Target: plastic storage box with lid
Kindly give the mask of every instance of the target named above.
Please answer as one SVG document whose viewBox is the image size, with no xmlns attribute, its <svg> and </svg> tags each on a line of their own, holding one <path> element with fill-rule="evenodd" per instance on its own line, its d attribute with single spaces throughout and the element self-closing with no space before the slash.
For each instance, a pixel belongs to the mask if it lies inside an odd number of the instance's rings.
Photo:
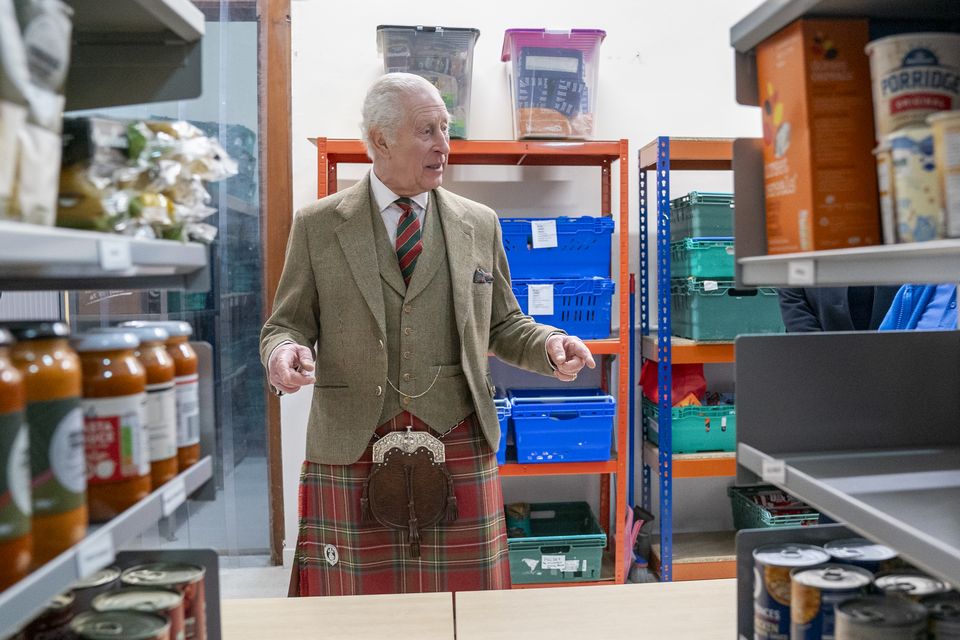
<svg viewBox="0 0 960 640">
<path fill-rule="evenodd" d="M 736 414 L 735 405 L 703 405 L 697 406 L 673 407 L 671 411 L 672 423 L 672 453 L 693 453 L 714 451 L 721 452 L 733 452 L 736 447 Z M 659 405 L 644 398 L 642 402 L 642 414 L 647 426 L 647 437 L 654 445 L 659 445 Z"/>
<path fill-rule="evenodd" d="M 501 57 L 502 61 L 507 62 L 513 109 L 514 134 L 517 139 L 532 138 L 589 139 L 594 135 L 596 124 L 599 54 L 600 46 L 606 34 L 604 30 L 590 29 L 552 30 L 541 29 L 509 29 L 505 32 Z"/>
<path fill-rule="evenodd" d="M 518 463 L 532 463 L 606 461 L 610 459 L 616 400 L 599 389 L 524 389 L 510 391 L 511 413 Z"/>
<path fill-rule="evenodd" d="M 712 278 L 730 280 L 734 278 L 734 237 L 689 237 L 680 241 L 671 243 L 671 272 L 674 277 Z"/>
<path fill-rule="evenodd" d="M 509 427 L 509 420 L 511 413 L 511 406 L 508 398 L 502 397 L 496 397 L 494 401 L 497 413 L 500 430 L 499 447 L 496 454 L 498 464 L 503 465 L 506 461 L 506 453 L 507 439 Z"/>
<path fill-rule="evenodd" d="M 399 72 L 413 73 L 425 78 L 438 88 L 451 116 L 450 133 L 451 138 L 466 138 L 468 129 L 474 46 L 480 34 L 479 29 L 424 26 L 379 25 L 377 29 L 378 50 L 382 57 L 384 73 Z"/>
<path fill-rule="evenodd" d="M 733 280 L 715 280 L 688 278 L 671 280 L 671 302 L 672 328 L 674 335 L 698 341 L 734 340 L 737 335 L 755 333 L 784 333 L 776 289 L 770 288 L 748 289 L 736 289 Z"/>
<path fill-rule="evenodd" d="M 735 207 L 733 194 L 692 191 L 684 196 L 671 200 L 670 207 L 671 242 L 676 242 L 688 237 L 710 237 L 733 236 Z"/>
<path fill-rule="evenodd" d="M 606 545 L 606 536 L 586 502 L 568 502 L 564 503 L 531 503 L 530 525 L 532 536 L 508 538 L 509 559 L 512 584 L 518 584 L 589 581 L 600 579 L 603 549 Z"/>
<path fill-rule="evenodd" d="M 533 218 L 521 217 L 500 219 L 503 236 L 503 242 L 512 278 L 540 278 L 610 276 L 611 268 L 611 240 L 615 224 L 612 218 L 587 216 L 573 217 L 562 216 L 554 218 Z"/>
<path fill-rule="evenodd" d="M 611 307 L 614 285 L 612 279 L 596 277 L 592 278 L 550 278 L 514 280 L 512 284 L 513 291 L 523 312 L 534 317 L 539 322 L 551 325 L 584 339 L 602 339 L 610 336 Z"/>
</svg>

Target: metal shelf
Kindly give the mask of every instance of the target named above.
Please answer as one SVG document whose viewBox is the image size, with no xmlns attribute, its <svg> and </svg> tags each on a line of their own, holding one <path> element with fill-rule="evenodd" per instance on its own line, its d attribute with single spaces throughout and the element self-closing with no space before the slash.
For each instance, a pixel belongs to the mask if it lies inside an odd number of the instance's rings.
<svg viewBox="0 0 960 640">
<path fill-rule="evenodd" d="M 674 336 L 671 339 L 672 364 L 714 363 L 733 363 L 735 358 L 733 342 L 698 342 Z M 642 338 L 642 358 L 656 361 L 658 357 L 658 336 L 655 332 Z"/>
<path fill-rule="evenodd" d="M 0 637 L 6 637 L 42 610 L 50 600 L 79 580 L 113 562 L 116 552 L 133 539 L 174 511 L 179 505 L 212 477 L 212 458 L 208 455 L 106 524 L 92 527 L 83 540 L 33 572 L 23 579 L 0 593 Z"/>
<path fill-rule="evenodd" d="M 672 466 L 673 478 L 736 477 L 736 456 L 734 452 L 707 452 L 709 453 L 674 454 L 672 458 Z M 654 444 L 648 441 L 644 441 L 644 461 L 653 461 L 655 465 L 660 456 L 659 448 Z"/>
<path fill-rule="evenodd" d="M 618 470 L 617 456 L 612 456 L 609 461 L 591 462 L 567 462 L 534 464 L 530 463 L 508 462 L 498 468 L 501 477 L 529 476 L 585 475 L 592 474 L 615 474 Z"/>
<path fill-rule="evenodd" d="M 74 12 L 74 28 L 70 70 L 65 93 L 67 111 L 199 97 L 202 88 L 201 65 L 201 43 L 205 28 L 204 14 L 188 0 L 66 0 Z"/>
<path fill-rule="evenodd" d="M 960 504 L 960 448 L 934 448 L 845 451 L 831 453 L 770 455 L 741 442 L 738 447 L 739 464 L 832 517 L 840 520 L 856 531 L 896 550 L 918 566 L 960 587 L 960 522 L 953 507 Z"/>
<path fill-rule="evenodd" d="M 688 533 L 673 534 L 673 581 L 700 580 L 735 578 L 737 574 L 735 543 L 736 532 L 732 531 Z M 651 569 L 659 575 L 660 567 L 660 543 L 653 543 L 651 551 Z"/>
<path fill-rule="evenodd" d="M 733 139 L 727 138 L 696 138 L 670 137 L 669 161 L 671 170 L 727 170 L 731 169 Z M 642 148 L 639 152 L 639 170 L 644 171 L 657 169 L 658 140 L 654 140 Z"/>
<path fill-rule="evenodd" d="M 209 290 L 208 247 L 202 244 L 163 240 L 134 239 L 120 235 L 0 221 L 0 290 L 42 290 L 131 288 L 142 289 L 184 289 L 192 291 Z"/>
</svg>

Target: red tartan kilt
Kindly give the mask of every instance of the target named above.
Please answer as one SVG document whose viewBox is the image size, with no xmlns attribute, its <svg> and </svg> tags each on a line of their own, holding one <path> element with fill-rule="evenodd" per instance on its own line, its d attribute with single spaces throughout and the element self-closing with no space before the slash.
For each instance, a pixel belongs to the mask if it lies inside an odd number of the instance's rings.
<svg viewBox="0 0 960 640">
<path fill-rule="evenodd" d="M 302 467 L 299 491 L 300 524 L 291 594 L 306 596 L 433 592 L 510 588 L 509 565 L 501 486 L 495 456 L 474 418 L 470 418 L 443 438 L 447 468 L 453 478 L 459 516 L 454 523 L 443 523 L 421 530 L 420 558 L 412 558 L 406 533 L 374 524 L 362 525 L 360 503 L 363 485 L 371 470 L 372 446 L 368 446 L 360 460 L 352 465 L 325 465 L 305 461 Z M 410 414 L 405 412 L 377 430 L 378 435 L 406 428 Z M 427 429 L 423 423 L 414 418 L 415 430 Z M 335 556 L 329 549 L 330 545 L 337 550 Z"/>
</svg>

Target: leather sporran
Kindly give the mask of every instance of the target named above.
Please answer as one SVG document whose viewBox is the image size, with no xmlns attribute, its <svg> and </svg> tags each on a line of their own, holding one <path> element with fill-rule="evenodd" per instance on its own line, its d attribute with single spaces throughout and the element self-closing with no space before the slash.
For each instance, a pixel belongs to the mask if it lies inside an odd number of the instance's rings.
<svg viewBox="0 0 960 640">
<path fill-rule="evenodd" d="M 454 494 L 453 481 L 446 467 L 443 443 L 426 431 L 414 431 L 408 426 L 406 432 L 392 432 L 377 440 L 373 446 L 373 467 L 364 484 L 361 501 L 362 521 L 368 524 L 375 521 L 386 527 L 407 532 L 413 557 L 420 557 L 420 530 L 442 522 L 453 523 L 458 517 L 457 501 Z"/>
</svg>

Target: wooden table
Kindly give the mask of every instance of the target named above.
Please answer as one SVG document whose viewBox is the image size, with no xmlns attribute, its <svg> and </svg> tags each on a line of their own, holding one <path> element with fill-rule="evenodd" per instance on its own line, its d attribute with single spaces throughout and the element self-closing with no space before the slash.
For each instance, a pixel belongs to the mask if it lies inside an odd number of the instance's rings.
<svg viewBox="0 0 960 640">
<path fill-rule="evenodd" d="M 579 640 L 595 638 L 612 639 L 728 640 L 736 637 L 736 580 L 723 580 L 654 584 L 638 584 L 456 593 L 455 598 L 457 640 L 489 640 L 522 638 L 526 640 Z"/>
<path fill-rule="evenodd" d="M 222 640 L 381 640 L 385 639 L 450 640 L 455 638 L 452 593 L 429 594 L 384 595 L 298 598 L 240 599 L 226 599 L 221 602 Z"/>
</svg>

